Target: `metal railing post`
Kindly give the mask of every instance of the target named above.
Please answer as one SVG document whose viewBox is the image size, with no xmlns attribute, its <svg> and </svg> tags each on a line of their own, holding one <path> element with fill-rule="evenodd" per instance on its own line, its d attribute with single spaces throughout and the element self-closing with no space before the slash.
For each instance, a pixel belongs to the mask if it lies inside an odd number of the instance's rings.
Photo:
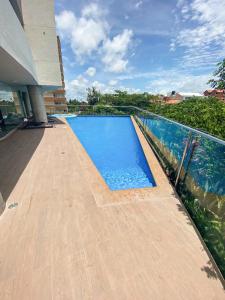
<svg viewBox="0 0 225 300">
<path fill-rule="evenodd" d="M 189 135 L 187 140 L 186 143 L 183 153 L 181 161 L 178 169 L 177 176 L 175 182 L 175 186 L 176 188 L 179 181 L 181 172 L 184 162 L 187 152 L 188 149 L 192 139 L 192 132 L 189 132 Z"/>
<path fill-rule="evenodd" d="M 146 117 L 145 128 L 146 133 L 149 129 L 148 124 L 149 119 L 147 115 L 146 115 L 145 119 Z"/>
</svg>

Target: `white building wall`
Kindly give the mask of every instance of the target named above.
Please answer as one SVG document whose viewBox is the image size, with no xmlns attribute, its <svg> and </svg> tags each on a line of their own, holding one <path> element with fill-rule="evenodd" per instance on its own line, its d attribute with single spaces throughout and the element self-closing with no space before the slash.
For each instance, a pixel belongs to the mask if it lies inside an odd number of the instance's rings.
<svg viewBox="0 0 225 300">
<path fill-rule="evenodd" d="M 10 72 L 10 68 L 11 66 L 13 72 L 13 63 L 19 65 L 28 72 L 29 72 L 31 76 L 34 80 L 30 79 L 30 82 L 34 83 L 37 78 L 33 59 L 31 49 L 22 26 L 16 14 L 9 1 L 10 0 L 0 0 L 0 44 L 1 56 L 2 58 L 5 52 L 9 56 L 7 57 L 12 57 L 12 66 L 7 63 Z M 5 73 L 5 67 L 3 70 L 3 66 L 5 59 L 1 60 L 2 69 Z M 5 74 L 1 74 L 1 67 L 0 65 L 0 80 L 2 80 L 1 75 L 3 76 Z M 6 78 L 10 78 L 10 74 L 9 76 Z M 19 73 L 17 76 L 19 77 Z"/>
<path fill-rule="evenodd" d="M 21 0 L 9 0 L 11 4 L 12 5 L 15 12 L 18 18 L 19 19 L 21 24 L 23 24 L 22 15 L 21 4 Z"/>
<path fill-rule="evenodd" d="M 21 0 L 24 28 L 32 53 L 36 70 L 38 80 L 38 84 L 44 86 L 61 86 L 61 77 L 56 34 L 54 14 L 54 0 Z"/>
</svg>

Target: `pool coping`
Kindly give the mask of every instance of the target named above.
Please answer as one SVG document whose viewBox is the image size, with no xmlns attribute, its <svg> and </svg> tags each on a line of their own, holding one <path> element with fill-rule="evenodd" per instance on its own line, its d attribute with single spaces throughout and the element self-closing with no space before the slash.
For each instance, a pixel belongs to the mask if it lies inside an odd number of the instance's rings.
<svg viewBox="0 0 225 300">
<path fill-rule="evenodd" d="M 118 190 L 114 191 L 110 189 L 104 180 L 94 163 L 89 156 L 87 152 L 70 126 L 67 122 L 65 118 L 60 118 L 65 124 L 69 134 L 73 137 L 74 141 L 74 145 L 79 156 L 81 164 L 83 164 L 84 175 L 88 181 L 95 199 L 96 205 L 100 207 L 110 206 L 114 205 L 132 203 L 136 203 L 142 201 L 152 201 L 158 197 L 174 197 L 174 190 L 169 181 L 155 155 L 137 124 L 133 117 L 130 116 L 132 122 L 139 140 L 145 156 L 155 181 L 156 186 L 152 187 L 127 189 L 128 190 Z"/>
</svg>

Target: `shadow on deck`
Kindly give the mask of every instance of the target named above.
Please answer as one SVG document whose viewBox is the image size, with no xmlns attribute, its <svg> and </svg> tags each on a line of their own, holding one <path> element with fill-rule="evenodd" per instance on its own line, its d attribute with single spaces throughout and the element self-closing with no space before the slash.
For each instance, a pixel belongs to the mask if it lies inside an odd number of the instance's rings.
<svg viewBox="0 0 225 300">
<path fill-rule="evenodd" d="M 31 159 L 43 136 L 45 129 L 36 129 L 34 130 L 18 130 L 11 136 L 5 140 L 0 143 L 0 190 L 3 199 L 6 204 L 7 200 L 24 170 Z"/>
</svg>

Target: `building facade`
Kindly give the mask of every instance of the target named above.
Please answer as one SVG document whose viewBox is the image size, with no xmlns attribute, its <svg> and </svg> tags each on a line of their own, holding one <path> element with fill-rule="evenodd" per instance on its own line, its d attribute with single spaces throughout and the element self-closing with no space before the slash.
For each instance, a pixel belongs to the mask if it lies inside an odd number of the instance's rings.
<svg viewBox="0 0 225 300">
<path fill-rule="evenodd" d="M 45 91 L 44 98 L 45 106 L 47 114 L 58 113 L 66 113 L 68 112 L 67 101 L 66 102 L 65 87 L 64 76 L 63 65 L 61 49 L 61 45 L 59 37 L 57 35 L 57 41 L 59 60 L 60 64 L 61 82 L 61 88 L 52 91 L 46 92 Z"/>
<path fill-rule="evenodd" d="M 0 101 L 6 98 L 17 101 L 18 109 L 22 115 L 28 117 L 33 115 L 35 122 L 47 122 L 47 117 L 44 102 L 43 93 L 49 90 L 54 90 L 62 87 L 62 82 L 55 25 L 54 12 L 54 0 L 0 0 L 0 90 L 2 95 Z"/>
<path fill-rule="evenodd" d="M 214 89 L 212 90 L 206 90 L 204 93 L 205 96 L 210 97 L 215 97 L 225 102 L 225 91 L 224 89 L 220 90 L 218 89 Z"/>
<path fill-rule="evenodd" d="M 188 100 L 194 97 L 198 97 L 201 98 L 205 96 L 199 93 L 185 92 L 180 92 L 172 91 L 172 92 L 168 94 L 168 95 L 164 97 L 164 102 L 167 104 L 177 104 L 185 100 Z"/>
</svg>

